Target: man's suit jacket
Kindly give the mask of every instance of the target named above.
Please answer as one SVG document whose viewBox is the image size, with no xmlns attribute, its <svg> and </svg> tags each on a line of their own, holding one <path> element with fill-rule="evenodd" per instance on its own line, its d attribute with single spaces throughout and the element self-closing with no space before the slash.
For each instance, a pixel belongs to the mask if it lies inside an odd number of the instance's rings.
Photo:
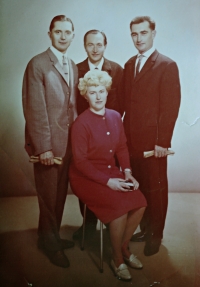
<svg viewBox="0 0 200 287">
<path fill-rule="evenodd" d="M 134 79 L 134 69 L 137 56 L 132 57 L 125 65 L 123 81 L 123 85 L 125 93 L 124 96 L 125 112 L 124 125 L 128 141 L 128 145 L 130 150 L 144 151 L 153 150 L 156 145 L 167 148 L 171 146 L 171 140 L 175 123 L 178 115 L 180 100 L 180 86 L 178 69 L 176 63 L 172 60 L 156 51 L 148 58 L 148 59 L 138 75 Z"/>
<path fill-rule="evenodd" d="M 68 142 L 69 128 L 77 115 L 76 108 L 76 94 L 78 79 L 78 73 L 77 68 L 72 60 L 69 60 L 69 68 L 70 82 L 68 86 L 62 67 L 59 63 L 57 58 L 50 49 L 34 57 L 28 64 L 24 75 L 23 86 L 23 106 L 26 123 L 25 134 L 25 148 L 29 155 L 37 155 L 52 149 L 54 156 L 64 157 Z"/>
<path fill-rule="evenodd" d="M 102 67 L 102 71 L 106 71 L 112 78 L 112 86 L 110 91 L 109 92 L 106 105 L 107 108 L 116 110 L 122 114 L 123 113 L 122 104 L 122 97 L 120 89 L 120 86 L 122 81 L 123 71 L 122 67 L 118 64 L 114 62 L 108 60 L 104 58 L 104 62 Z M 80 114 L 85 110 L 88 108 L 88 104 L 84 97 L 80 95 L 79 91 L 78 90 L 77 104 L 77 108 L 78 114 Z M 88 58 L 82 62 L 77 64 L 78 70 L 78 77 L 81 78 L 90 70 L 88 62 Z"/>
</svg>

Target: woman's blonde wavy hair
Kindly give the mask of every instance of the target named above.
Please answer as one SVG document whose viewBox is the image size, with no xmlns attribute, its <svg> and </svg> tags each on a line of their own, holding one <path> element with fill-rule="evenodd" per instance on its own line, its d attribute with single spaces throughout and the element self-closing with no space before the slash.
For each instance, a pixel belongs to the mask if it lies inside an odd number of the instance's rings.
<svg viewBox="0 0 200 287">
<path fill-rule="evenodd" d="M 112 83 L 112 79 L 107 72 L 103 71 L 95 70 L 94 70 L 87 72 L 84 76 L 84 77 L 79 79 L 78 89 L 79 89 L 81 95 L 84 96 L 85 96 L 87 91 L 87 87 L 94 86 L 101 86 L 99 85 L 105 86 L 106 90 L 109 91 L 111 87 Z"/>
</svg>

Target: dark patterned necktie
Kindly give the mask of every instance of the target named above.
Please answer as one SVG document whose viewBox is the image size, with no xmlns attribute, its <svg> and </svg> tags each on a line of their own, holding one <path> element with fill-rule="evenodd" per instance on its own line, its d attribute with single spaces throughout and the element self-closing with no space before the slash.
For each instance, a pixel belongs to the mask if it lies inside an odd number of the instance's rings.
<svg viewBox="0 0 200 287">
<path fill-rule="evenodd" d="M 145 56 L 141 55 L 137 58 L 139 59 L 137 65 L 136 66 L 135 73 L 135 77 L 139 74 L 140 70 L 140 67 L 142 59 L 142 58 Z"/>
<path fill-rule="evenodd" d="M 69 70 L 67 58 L 63 55 L 63 69 L 65 76 L 66 79 L 68 84 L 69 84 Z"/>
</svg>

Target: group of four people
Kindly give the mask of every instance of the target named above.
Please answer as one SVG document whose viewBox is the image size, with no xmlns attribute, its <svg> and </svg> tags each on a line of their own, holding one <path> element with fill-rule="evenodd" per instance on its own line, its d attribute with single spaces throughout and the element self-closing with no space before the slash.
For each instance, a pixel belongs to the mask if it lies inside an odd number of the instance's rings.
<svg viewBox="0 0 200 287">
<path fill-rule="evenodd" d="M 155 22 L 148 16 L 134 18 L 130 24 L 131 37 L 139 53 L 127 62 L 124 69 L 116 63 L 103 58 L 107 43 L 106 34 L 97 30 L 89 30 L 84 37 L 84 47 L 88 56 L 86 60 L 76 65 L 67 55 L 67 50 L 74 37 L 74 27 L 72 21 L 63 14 L 52 18 L 48 33 L 53 45 L 46 51 L 34 57 L 28 64 L 24 75 L 23 88 L 23 106 L 26 123 L 25 134 L 25 148 L 29 155 L 39 156 L 39 162 L 34 164 L 34 174 L 40 210 L 38 233 L 38 247 L 44 251 L 54 265 L 68 268 L 69 262 L 63 250 L 72 247 L 74 242 L 60 238 L 59 232 L 67 193 L 68 179 L 74 193 L 79 197 L 81 210 L 83 210 L 83 204 L 87 204 L 86 235 L 93 233 L 96 229 L 97 218 L 108 225 L 112 249 L 112 257 L 111 266 L 114 272 L 121 280 L 132 280 L 127 265 L 133 268 L 142 268 L 142 264 L 129 250 L 129 241 L 146 241 L 144 253 L 147 257 L 158 252 L 162 240 L 167 208 L 168 193 L 167 170 L 167 153 L 170 146 L 174 127 L 178 114 L 180 102 L 180 85 L 177 65 L 174 61 L 159 53 L 153 45 L 155 34 Z M 82 227 L 73 234 L 73 239 L 78 239 L 82 234 Z M 154 151 L 154 156 L 144 159 L 144 151 Z M 62 165 L 53 164 L 56 157 L 62 157 Z M 140 222 L 141 232 L 133 235 Z M 132 182 L 134 188 L 130 188 L 126 181 Z M 123 115 L 124 125 L 121 119 Z"/>
</svg>

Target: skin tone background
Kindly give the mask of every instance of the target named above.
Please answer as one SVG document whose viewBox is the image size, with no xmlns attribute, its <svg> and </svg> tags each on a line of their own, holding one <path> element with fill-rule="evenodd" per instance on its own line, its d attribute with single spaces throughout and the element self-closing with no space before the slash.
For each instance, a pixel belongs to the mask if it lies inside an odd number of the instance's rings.
<svg viewBox="0 0 200 287">
<path fill-rule="evenodd" d="M 164 54 L 175 60 L 179 67 L 182 95 L 181 108 L 174 132 L 172 143 L 172 148 L 176 153 L 174 157 L 169 157 L 168 166 L 169 190 L 173 192 L 200 192 L 200 178 L 199 174 L 200 158 L 200 82 L 199 78 L 200 48 L 199 32 L 200 22 L 199 12 L 200 4 L 198 0 L 90 0 L 83 1 L 79 0 L 74 1 L 64 0 L 51 1 L 41 0 L 20 0 L 16 1 L 8 0 L 0 0 L 0 37 L 1 41 L 0 54 L 0 113 L 1 117 L 0 124 L 0 196 L 7 196 L 30 195 L 35 194 L 32 166 L 28 161 L 28 157 L 24 149 L 24 120 L 22 108 L 21 91 L 23 74 L 28 62 L 33 56 L 46 50 L 51 44 L 47 33 L 51 19 L 56 15 L 65 14 L 74 21 L 75 31 L 75 37 L 68 51 L 68 55 L 77 63 L 84 60 L 86 56 L 83 44 L 83 37 L 86 31 L 93 29 L 98 29 L 104 31 L 108 39 L 108 44 L 104 56 L 123 65 L 129 58 L 137 53 L 130 36 L 129 24 L 132 18 L 139 15 L 150 15 L 156 22 L 156 28 L 157 32 L 154 43 L 159 52 Z"/>
</svg>

